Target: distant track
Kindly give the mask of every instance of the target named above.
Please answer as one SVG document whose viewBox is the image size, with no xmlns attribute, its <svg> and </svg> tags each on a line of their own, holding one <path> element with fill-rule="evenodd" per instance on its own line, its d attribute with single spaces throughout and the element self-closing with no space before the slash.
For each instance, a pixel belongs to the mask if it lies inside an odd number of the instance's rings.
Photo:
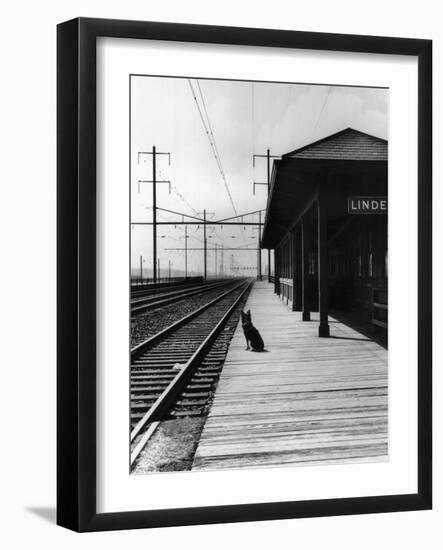
<svg viewBox="0 0 443 550">
<path fill-rule="evenodd" d="M 135 314 L 155 309 L 177 302 L 182 299 L 204 292 L 232 284 L 233 281 L 229 279 L 220 281 L 208 282 L 203 284 L 188 286 L 183 289 L 177 289 L 173 287 L 167 291 L 163 291 L 147 295 L 133 296 L 131 298 L 131 314 Z"/>
<path fill-rule="evenodd" d="M 147 296 L 149 295 L 166 293 L 172 291 L 189 288 L 197 286 L 204 284 L 208 284 L 217 281 L 217 279 L 204 281 L 204 280 L 186 282 L 185 281 L 167 284 L 163 284 L 150 288 L 148 284 L 144 287 L 135 286 L 131 287 L 131 298 L 141 296 Z"/>
</svg>

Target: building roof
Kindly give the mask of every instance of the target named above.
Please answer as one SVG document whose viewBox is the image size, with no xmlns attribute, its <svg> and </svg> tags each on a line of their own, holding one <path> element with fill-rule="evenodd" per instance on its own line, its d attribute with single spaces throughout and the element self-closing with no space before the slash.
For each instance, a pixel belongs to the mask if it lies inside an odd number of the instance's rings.
<svg viewBox="0 0 443 550">
<path fill-rule="evenodd" d="M 388 141 L 356 130 L 352 128 L 348 128 L 288 153 L 283 157 L 293 158 L 343 160 L 364 160 L 387 161 L 387 151 Z"/>
<path fill-rule="evenodd" d="M 265 248 L 274 248 L 280 240 L 299 218 L 316 193 L 320 184 L 338 192 L 338 188 L 346 187 L 346 193 L 371 194 L 377 190 L 380 194 L 380 187 L 386 194 L 388 147 L 388 141 L 350 128 L 346 129 L 285 154 L 273 163 L 270 194 L 268 200 L 261 245 Z M 339 208 L 345 208 L 346 201 L 342 200 Z"/>
</svg>

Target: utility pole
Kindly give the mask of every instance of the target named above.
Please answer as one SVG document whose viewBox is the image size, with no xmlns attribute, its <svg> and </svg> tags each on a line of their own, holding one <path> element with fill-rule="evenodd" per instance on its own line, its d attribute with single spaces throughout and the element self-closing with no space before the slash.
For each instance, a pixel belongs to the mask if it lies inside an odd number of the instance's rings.
<svg viewBox="0 0 443 550">
<path fill-rule="evenodd" d="M 207 243 L 206 224 L 206 210 L 205 208 L 203 212 L 204 220 L 204 280 L 207 280 Z"/>
<path fill-rule="evenodd" d="M 224 275 L 224 268 L 223 251 L 223 244 L 222 242 L 221 249 L 221 266 L 220 273 L 223 278 Z"/>
<path fill-rule="evenodd" d="M 253 193 L 255 196 L 255 185 L 267 185 L 267 199 L 269 199 L 270 192 L 271 172 L 271 158 L 281 159 L 281 156 L 271 155 L 268 147 L 266 155 L 253 155 L 253 167 L 255 167 L 255 158 L 266 158 L 267 164 L 267 182 L 253 182 Z M 268 248 L 268 282 L 272 281 L 271 280 L 271 252 Z M 261 279 L 261 275 L 260 273 L 260 281 Z"/>
<path fill-rule="evenodd" d="M 140 279 L 142 284 L 143 282 L 143 268 L 142 263 L 143 265 L 143 258 L 141 254 L 140 257 Z"/>
<path fill-rule="evenodd" d="M 227 226 L 253 226 L 254 230 L 261 225 L 255 221 L 244 221 L 244 217 L 258 214 L 258 210 L 227 218 L 216 220 L 208 219 L 208 215 L 215 215 L 215 212 L 209 212 L 205 210 L 195 216 L 159 207 L 155 203 L 155 213 L 159 211 L 175 215 L 181 216 L 181 221 L 158 221 L 155 215 L 155 221 L 131 221 L 131 226 L 160 226 L 173 226 L 175 227 L 185 225 L 187 234 L 187 226 L 200 226 L 203 222 L 204 236 L 204 246 L 200 249 L 204 254 L 204 274 L 207 279 L 208 273 L 208 240 L 207 229 L 208 225 L 214 227 L 226 225 Z M 155 157 L 159 155 L 170 154 L 168 153 L 160 153 L 154 150 L 153 152 L 142 152 L 138 153 L 151 155 L 155 152 Z M 226 248 L 223 246 L 223 253 L 228 250 L 245 250 L 231 247 Z M 169 183 L 169 181 L 155 179 L 155 183 Z M 153 180 L 139 180 L 140 183 L 153 183 Z M 157 247 L 155 247 L 155 258 L 157 255 Z M 167 250 L 185 250 L 183 249 L 164 249 Z M 203 218 L 196 217 L 202 214 Z M 254 248 L 248 250 L 256 250 L 256 246 Z M 190 250 L 186 243 L 187 250 Z M 158 264 L 156 257 L 156 267 Z M 216 265 L 216 274 L 218 269 Z M 239 219 L 242 221 L 234 221 Z M 155 268 L 154 272 L 158 271 Z M 198 250 L 194 248 L 191 250 Z"/>
<path fill-rule="evenodd" d="M 217 243 L 215 243 L 215 278 L 217 278 L 217 271 L 218 273 L 217 266 Z"/>
<path fill-rule="evenodd" d="M 257 249 L 255 246 L 250 248 L 234 247 L 224 247 L 220 249 L 217 244 L 215 243 L 213 248 L 208 248 L 207 251 L 214 251 L 215 255 L 215 276 L 217 276 L 217 258 L 218 260 L 217 252 L 221 249 L 223 255 L 226 252 L 234 251 L 245 252 L 253 252 L 257 255 Z M 165 248 L 164 251 L 167 252 L 173 251 L 176 252 L 181 252 L 185 251 L 185 262 L 187 252 L 192 251 L 197 251 L 201 252 L 205 249 L 202 247 L 192 247 L 190 248 L 186 246 L 181 248 L 176 247 L 170 248 Z M 234 259 L 231 253 L 231 272 L 235 270 L 239 270 L 239 267 L 234 268 Z M 257 269 L 257 267 L 254 268 Z"/>
<path fill-rule="evenodd" d="M 168 260 L 168 278 L 170 282 L 171 276 L 171 260 Z"/>
<path fill-rule="evenodd" d="M 187 238 L 188 240 L 187 231 L 187 227 L 185 224 L 185 278 L 187 278 L 187 250 L 188 252 L 187 245 Z"/>
<path fill-rule="evenodd" d="M 152 154 L 153 158 L 153 174 L 152 178 L 153 188 L 153 282 L 155 283 L 157 280 L 157 275 L 156 271 L 157 267 L 157 213 L 156 188 L 156 148 L 157 147 L 153 146 Z"/>
<path fill-rule="evenodd" d="M 156 164 L 157 156 L 162 155 L 168 155 L 169 165 L 170 163 L 171 156 L 169 152 L 158 152 L 155 145 L 153 145 L 152 152 L 138 151 L 138 162 L 140 162 L 140 155 L 146 154 L 148 155 L 152 155 L 152 163 L 153 169 L 152 180 L 139 180 L 139 183 L 152 183 L 153 187 L 153 260 L 153 282 L 157 282 L 157 188 L 157 183 L 168 183 L 170 188 L 171 183 L 169 180 L 163 181 L 157 181 L 156 174 Z"/>
<path fill-rule="evenodd" d="M 203 226 L 204 234 L 203 238 L 204 242 L 204 263 L 203 261 L 204 267 L 204 280 L 208 279 L 207 278 L 207 224 L 207 218 L 208 214 L 214 217 L 215 213 L 216 212 L 209 212 L 205 209 L 204 208 L 203 212 L 197 212 L 197 216 L 203 215 Z"/>
</svg>

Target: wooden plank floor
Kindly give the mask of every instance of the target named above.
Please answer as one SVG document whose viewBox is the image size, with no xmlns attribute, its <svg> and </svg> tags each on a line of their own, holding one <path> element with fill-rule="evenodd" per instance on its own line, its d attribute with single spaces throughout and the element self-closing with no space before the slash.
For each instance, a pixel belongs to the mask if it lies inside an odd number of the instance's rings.
<svg viewBox="0 0 443 550">
<path fill-rule="evenodd" d="M 388 445 L 388 433 L 387 351 L 380 345 L 330 317 L 331 338 L 318 338 L 318 313 L 312 314 L 313 322 L 302 322 L 300 312 L 293 312 L 274 295 L 272 285 L 264 282 L 254 284 L 245 309 L 251 309 L 253 322 L 263 336 L 267 352 L 259 353 L 245 351 L 245 341 L 240 322 L 233 338 L 220 379 L 212 407 L 204 428 L 194 460 L 193 469 L 242 468 L 299 464 L 387 461 Z"/>
</svg>

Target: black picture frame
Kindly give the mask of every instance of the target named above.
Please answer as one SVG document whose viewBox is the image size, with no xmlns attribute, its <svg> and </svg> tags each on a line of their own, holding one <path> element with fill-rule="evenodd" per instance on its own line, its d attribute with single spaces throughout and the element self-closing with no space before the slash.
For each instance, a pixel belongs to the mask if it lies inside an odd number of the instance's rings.
<svg viewBox="0 0 443 550">
<path fill-rule="evenodd" d="M 431 509 L 432 503 L 432 207 L 432 44 L 431 40 L 348 35 L 135 21 L 78 18 L 58 25 L 57 34 L 58 57 L 57 62 L 57 172 L 58 190 L 57 209 L 58 253 L 57 330 L 58 347 L 57 358 L 57 524 L 78 531 L 92 531 L 279 519 Z M 416 56 L 418 60 L 418 415 L 418 489 L 417 494 L 219 506 L 97 514 L 96 509 L 96 203 L 96 41 L 97 37 L 107 37 L 287 48 Z"/>
</svg>

